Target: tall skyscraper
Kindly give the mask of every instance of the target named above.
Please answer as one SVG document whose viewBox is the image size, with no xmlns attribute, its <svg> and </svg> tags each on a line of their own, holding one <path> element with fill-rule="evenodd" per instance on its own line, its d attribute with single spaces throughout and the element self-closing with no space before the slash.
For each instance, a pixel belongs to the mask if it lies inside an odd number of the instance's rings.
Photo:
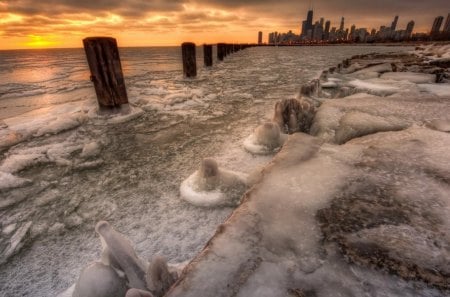
<svg viewBox="0 0 450 297">
<path fill-rule="evenodd" d="M 395 16 L 394 20 L 391 25 L 391 30 L 393 33 L 396 29 L 399 17 L 400 16 Z"/>
<path fill-rule="evenodd" d="M 312 32 L 313 28 L 313 11 L 310 7 L 310 9 L 307 14 L 307 18 L 302 24 L 302 30 L 301 35 L 302 37 L 306 37 L 308 36 L 308 32 Z"/>
<path fill-rule="evenodd" d="M 324 17 L 320 18 L 320 27 L 321 25 L 323 29 L 324 25 L 324 18 L 322 18 Z"/>
<path fill-rule="evenodd" d="M 312 29 L 313 23 L 313 11 L 314 10 L 310 9 L 307 14 L 307 20 L 306 20 L 308 28 L 306 29 Z"/>
<path fill-rule="evenodd" d="M 431 35 L 434 35 L 439 34 L 442 23 L 444 18 L 442 17 L 444 16 L 440 16 L 436 17 L 433 23 L 433 25 L 431 31 Z"/>
<path fill-rule="evenodd" d="M 446 33 L 450 33 L 450 13 L 449 13 L 446 20 L 443 30 Z"/>
<path fill-rule="evenodd" d="M 344 17 L 342 17 L 341 20 L 340 26 L 339 30 L 342 31 L 344 30 Z"/>
<path fill-rule="evenodd" d="M 409 39 L 411 38 L 415 23 L 414 21 L 410 21 L 407 25 L 406 32 L 406 38 Z"/>
<path fill-rule="evenodd" d="M 258 44 L 262 44 L 263 36 L 263 32 L 259 31 L 258 34 Z"/>
</svg>

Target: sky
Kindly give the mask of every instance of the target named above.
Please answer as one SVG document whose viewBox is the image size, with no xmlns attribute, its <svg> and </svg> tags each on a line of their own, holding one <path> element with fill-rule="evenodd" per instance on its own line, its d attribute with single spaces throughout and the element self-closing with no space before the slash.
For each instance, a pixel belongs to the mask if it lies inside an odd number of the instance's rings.
<svg viewBox="0 0 450 297">
<path fill-rule="evenodd" d="M 265 41 L 268 33 L 275 31 L 284 32 L 291 30 L 297 34 L 310 6 L 310 0 L 291 1 L 287 0 L 0 0 L 0 49 L 37 48 L 56 48 L 81 47 L 83 38 L 91 36 L 111 36 L 117 38 L 119 46 L 156 46 L 177 45 L 187 41 L 194 42 L 198 44 L 223 42 L 238 43 L 257 42 L 257 31 L 263 31 Z M 331 21 L 332 25 L 338 27 L 341 16 L 345 16 L 347 28 L 354 24 L 358 27 L 378 28 L 382 25 L 390 25 L 396 13 L 400 16 L 398 28 L 405 28 L 407 22 L 413 19 L 416 23 L 415 32 L 425 32 L 429 31 L 435 17 L 439 15 L 446 17 L 450 11 L 450 0 L 372 0 L 368 1 L 356 0 L 314 0 L 314 20 L 322 17 Z"/>
</svg>

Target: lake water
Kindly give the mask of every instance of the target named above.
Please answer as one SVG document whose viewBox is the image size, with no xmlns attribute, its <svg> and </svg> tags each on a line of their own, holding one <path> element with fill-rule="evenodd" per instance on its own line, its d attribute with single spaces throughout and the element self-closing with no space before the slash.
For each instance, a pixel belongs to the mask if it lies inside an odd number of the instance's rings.
<svg viewBox="0 0 450 297">
<path fill-rule="evenodd" d="M 106 219 L 119 231 L 125 234 L 134 242 L 138 255 L 147 260 L 156 253 L 166 256 L 172 264 L 192 259 L 214 233 L 215 229 L 232 212 L 232 208 L 201 208 L 190 205 L 179 197 L 179 184 L 196 169 L 203 158 L 214 157 L 223 168 L 250 173 L 270 162 L 272 156 L 254 156 L 242 150 L 242 142 L 258 124 L 270 119 L 275 101 L 296 96 L 302 84 L 318 76 L 321 71 L 353 55 L 374 52 L 387 52 L 411 50 L 405 47 L 357 46 L 335 46 L 331 47 L 271 47 L 251 48 L 234 54 L 209 69 L 199 66 L 198 78 L 191 80 L 182 77 L 181 51 L 178 47 L 156 48 L 120 48 L 129 99 L 132 107 L 131 115 L 110 117 L 98 115 L 96 100 L 83 49 L 16 51 L 1 51 L 0 56 L 0 220 L 1 227 L 0 251 L 7 249 L 11 236 L 21 228 L 30 227 L 25 245 L 18 254 L 0 266 L 0 296 L 54 296 L 75 282 L 82 268 L 99 257 L 101 248 L 99 240 L 94 231 L 95 222 Z M 202 65 L 202 49 L 198 49 L 198 65 Z"/>
</svg>

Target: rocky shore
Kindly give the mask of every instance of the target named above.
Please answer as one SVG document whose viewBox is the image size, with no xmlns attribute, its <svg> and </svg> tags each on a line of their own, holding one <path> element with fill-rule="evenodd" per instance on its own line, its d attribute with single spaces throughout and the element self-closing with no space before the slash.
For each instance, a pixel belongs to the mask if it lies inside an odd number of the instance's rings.
<svg viewBox="0 0 450 297">
<path fill-rule="evenodd" d="M 289 132 L 294 132 L 269 166 L 263 170 L 260 181 L 247 192 L 242 203 L 218 230 L 202 252 L 184 270 L 180 278 L 166 296 L 448 296 L 450 292 L 450 133 L 450 45 L 417 47 L 414 52 L 402 54 L 356 56 L 322 73 L 321 77 L 302 87 L 301 96 L 297 102 L 283 100 L 276 106 L 274 119 Z"/>
</svg>

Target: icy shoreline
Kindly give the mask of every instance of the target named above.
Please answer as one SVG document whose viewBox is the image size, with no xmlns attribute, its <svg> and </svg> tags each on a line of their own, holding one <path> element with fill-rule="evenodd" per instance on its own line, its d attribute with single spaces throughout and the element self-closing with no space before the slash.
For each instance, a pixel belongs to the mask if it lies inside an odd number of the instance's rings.
<svg viewBox="0 0 450 297">
<path fill-rule="evenodd" d="M 359 56 L 345 61 L 335 69 L 323 73 L 319 85 L 315 82 L 303 91 L 322 103 L 318 110 L 311 128 L 312 136 L 301 133 L 291 135 L 282 150 L 263 171 L 262 178 L 245 196 L 244 201 L 220 227 L 204 249 L 185 269 L 182 276 L 166 296 L 418 296 L 446 296 L 449 292 L 450 268 L 450 171 L 449 135 L 450 93 L 449 70 L 450 46 L 428 46 L 406 55 L 377 55 Z"/>
</svg>

